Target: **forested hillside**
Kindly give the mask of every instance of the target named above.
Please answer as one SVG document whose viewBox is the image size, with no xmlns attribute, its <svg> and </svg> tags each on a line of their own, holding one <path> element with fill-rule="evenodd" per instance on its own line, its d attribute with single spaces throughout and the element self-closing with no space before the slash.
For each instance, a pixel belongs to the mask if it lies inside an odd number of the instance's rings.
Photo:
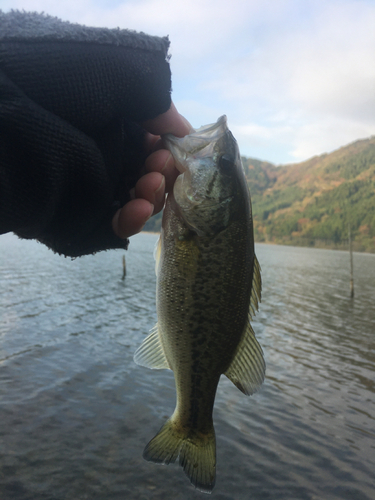
<svg viewBox="0 0 375 500">
<path fill-rule="evenodd" d="M 302 163 L 278 167 L 243 158 L 243 162 L 252 197 L 255 235 L 256 241 L 260 241 L 310 246 L 343 247 L 347 245 L 349 225 L 350 226 L 355 250 L 375 252 L 375 136 L 374 138 L 358 141 L 329 154 L 316 157 Z"/>
<path fill-rule="evenodd" d="M 336 248 L 347 248 L 348 232 L 350 226 L 355 250 L 375 252 L 375 137 L 372 138 L 358 141 L 331 153 L 316 157 L 302 163 L 277 167 L 272 164 L 249 158 L 242 159 L 251 194 L 254 220 L 255 241 L 263 242 Z M 158 231 L 160 227 L 161 216 L 151 218 L 144 230 Z"/>
</svg>

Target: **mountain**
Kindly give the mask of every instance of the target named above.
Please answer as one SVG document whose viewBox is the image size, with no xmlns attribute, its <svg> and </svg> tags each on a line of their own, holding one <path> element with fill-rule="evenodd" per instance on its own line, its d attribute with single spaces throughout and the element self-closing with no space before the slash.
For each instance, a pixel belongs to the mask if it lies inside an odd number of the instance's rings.
<svg viewBox="0 0 375 500">
<path fill-rule="evenodd" d="M 354 249 L 360 251 L 375 252 L 375 136 L 371 138 L 354 142 L 331 153 L 314 157 L 302 163 L 280 166 L 276 166 L 267 162 L 244 157 L 242 159 L 252 199 L 255 241 L 262 242 L 333 248 L 347 248 L 349 225 Z M 161 217 L 155 216 L 146 225 L 145 230 L 159 230 Z"/>
<path fill-rule="evenodd" d="M 357 141 L 331 153 L 315 157 L 301 163 L 278 167 L 268 164 L 260 164 L 250 159 L 243 158 L 244 165 L 252 198 L 255 237 L 256 241 L 260 241 L 295 245 L 343 248 L 347 246 L 349 225 L 355 250 L 375 252 L 375 137 Z"/>
</svg>

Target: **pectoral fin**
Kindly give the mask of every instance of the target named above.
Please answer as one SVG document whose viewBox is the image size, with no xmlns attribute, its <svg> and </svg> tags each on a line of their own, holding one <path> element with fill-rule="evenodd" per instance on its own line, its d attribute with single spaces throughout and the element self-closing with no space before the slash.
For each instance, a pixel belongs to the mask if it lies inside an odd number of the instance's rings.
<svg viewBox="0 0 375 500">
<path fill-rule="evenodd" d="M 263 382 L 265 374 L 265 363 L 262 349 L 256 338 L 251 326 L 249 322 L 237 349 L 236 353 L 230 365 L 225 374 L 237 388 L 247 395 L 251 395 L 257 391 Z"/>
<path fill-rule="evenodd" d="M 156 324 L 149 334 L 136 351 L 134 355 L 134 360 L 137 364 L 148 368 L 155 369 L 166 369 L 170 368 L 169 364 L 165 356 L 163 347 L 160 340 L 158 329 L 158 325 Z"/>
</svg>

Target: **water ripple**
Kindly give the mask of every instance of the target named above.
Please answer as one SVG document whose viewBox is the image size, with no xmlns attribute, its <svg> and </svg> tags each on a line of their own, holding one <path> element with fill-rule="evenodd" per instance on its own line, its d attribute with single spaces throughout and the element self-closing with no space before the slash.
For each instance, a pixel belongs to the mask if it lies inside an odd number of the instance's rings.
<svg viewBox="0 0 375 500">
<path fill-rule="evenodd" d="M 18 240 L 9 234 L 0 238 L 0 314 L 0 498 L 16 500 L 85 499 L 194 499 L 202 496 L 192 490 L 179 468 L 155 466 L 142 460 L 142 449 L 174 409 L 175 397 L 173 374 L 169 371 L 150 371 L 134 365 L 132 354 L 156 321 L 154 264 L 152 255 L 157 236 L 142 234 L 133 238 L 126 256 L 128 275 L 122 282 L 122 251 L 107 252 L 72 261 L 55 255 L 37 243 Z M 217 441 L 217 486 L 212 496 L 220 500 L 244 499 L 303 500 L 372 500 L 375 496 L 373 473 L 375 466 L 375 338 L 375 256 L 355 254 L 355 299 L 349 297 L 348 256 L 342 252 L 257 245 L 257 254 L 262 267 L 263 301 L 253 326 L 265 353 L 267 368 L 265 383 L 256 395 L 248 399 L 223 376 L 219 385 L 214 412 Z"/>
</svg>

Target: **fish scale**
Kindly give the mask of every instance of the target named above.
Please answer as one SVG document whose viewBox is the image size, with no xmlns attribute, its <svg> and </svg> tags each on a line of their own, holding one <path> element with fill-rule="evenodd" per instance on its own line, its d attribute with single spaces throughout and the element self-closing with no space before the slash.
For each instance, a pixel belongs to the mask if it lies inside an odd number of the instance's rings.
<svg viewBox="0 0 375 500">
<path fill-rule="evenodd" d="M 181 172 L 166 203 L 156 257 L 158 323 L 134 355 L 138 364 L 151 368 L 168 368 L 174 371 L 177 399 L 175 412 L 145 448 L 144 457 L 153 462 L 167 464 L 177 459 L 194 486 L 203 492 L 210 493 L 214 487 L 216 470 L 216 446 L 212 415 L 217 386 L 223 373 L 245 394 L 252 394 L 258 389 L 264 379 L 265 365 L 261 348 L 256 339 L 249 321 L 257 308 L 261 293 L 260 268 L 255 256 L 250 198 L 236 142 L 227 127 L 225 117 L 220 117 L 217 123 L 200 129 L 181 139 L 168 135 L 166 142 Z"/>
</svg>

